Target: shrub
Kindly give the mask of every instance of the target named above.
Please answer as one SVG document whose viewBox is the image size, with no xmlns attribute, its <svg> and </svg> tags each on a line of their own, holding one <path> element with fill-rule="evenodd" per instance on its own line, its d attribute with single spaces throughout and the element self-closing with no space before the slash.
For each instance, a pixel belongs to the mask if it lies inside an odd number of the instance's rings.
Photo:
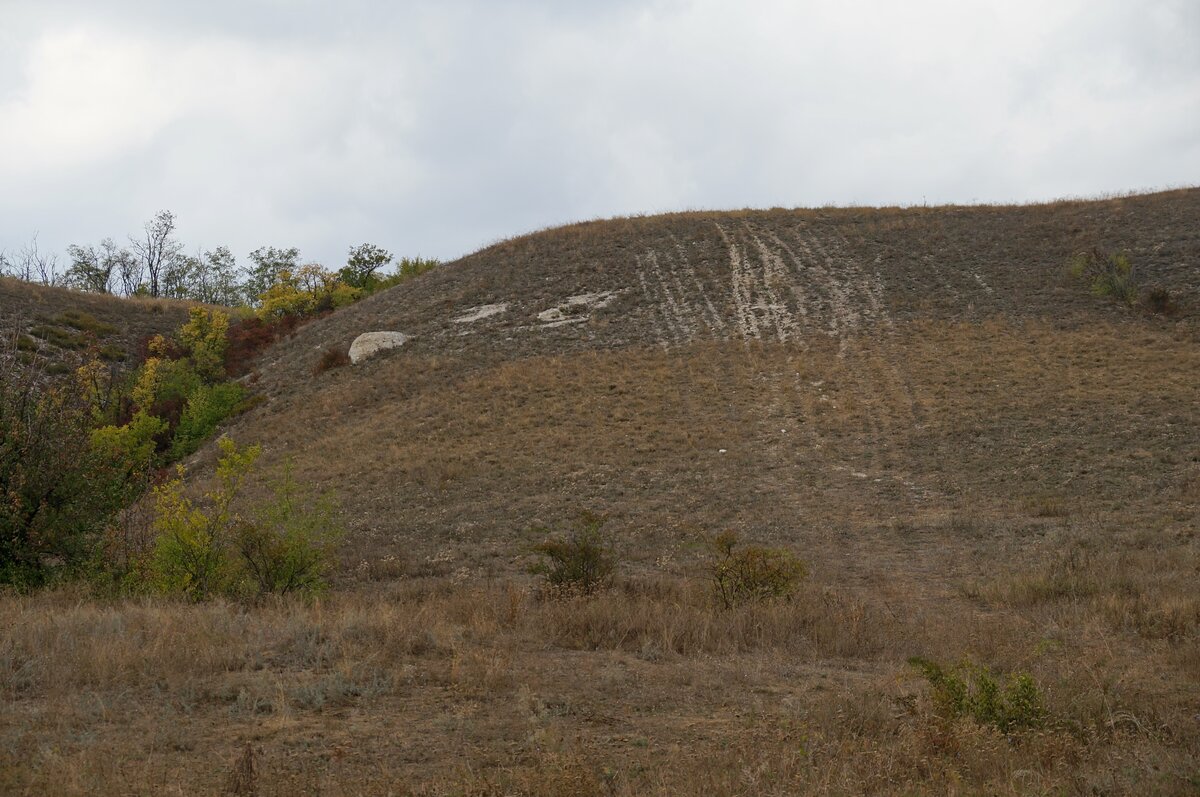
<svg viewBox="0 0 1200 797">
<path fill-rule="evenodd" d="M 725 609 L 749 601 L 758 601 L 791 597 L 806 574 L 806 567 L 802 560 L 786 549 L 755 546 L 739 546 L 739 537 L 735 532 L 727 531 L 709 540 L 710 554 L 707 569 L 715 596 Z"/>
<path fill-rule="evenodd" d="M 326 585 L 325 576 L 333 563 L 333 553 L 344 532 L 337 520 L 335 504 L 330 496 L 310 497 L 296 484 L 289 465 L 274 487 L 274 498 L 255 513 L 254 522 L 243 522 L 236 527 L 235 545 L 251 588 L 258 594 L 284 594 L 298 592 L 310 595 L 322 590 Z"/>
<path fill-rule="evenodd" d="M 530 572 L 543 576 L 549 586 L 563 593 L 591 594 L 609 585 L 615 569 L 616 557 L 609 547 L 604 544 L 599 531 L 608 518 L 602 515 L 585 512 L 576 521 L 574 530 L 566 537 L 549 538 L 531 549 L 543 559 L 530 568 Z M 535 532 L 547 533 L 548 529 L 536 527 Z"/>
<path fill-rule="evenodd" d="M 234 508 L 262 450 L 258 445 L 238 448 L 230 439 L 221 438 L 215 488 L 204 495 L 203 506 L 183 495 L 183 468 L 178 469 L 178 477 L 155 489 L 155 545 L 147 573 L 149 583 L 160 591 L 200 601 L 220 594 L 231 597 L 298 592 L 311 594 L 323 588 L 341 532 L 333 502 L 329 497 L 312 498 L 292 479 L 289 467 L 275 487 L 273 500 L 244 517 Z"/>
<path fill-rule="evenodd" d="M 106 525 L 122 505 L 123 472 L 94 450 L 89 439 L 93 412 L 84 389 L 77 380 L 47 380 L 48 363 L 36 355 L 23 364 L 15 356 L 17 335 L 0 335 L 0 583 L 36 588 L 58 573 L 70 571 L 85 564 Z"/>
<path fill-rule="evenodd" d="M 193 601 L 205 600 L 216 594 L 233 592 L 236 587 L 236 562 L 231 555 L 231 543 L 234 528 L 242 522 L 232 507 L 262 449 L 256 445 L 240 449 L 226 437 L 219 442 L 221 454 L 217 464 L 217 487 L 205 495 L 206 510 L 199 507 L 183 492 L 183 467 L 178 469 L 176 478 L 155 489 L 155 546 L 150 564 L 150 581 L 159 591 L 181 595 Z"/>
<path fill-rule="evenodd" d="M 242 406 L 245 398 L 245 390 L 239 383 L 227 382 L 215 385 L 202 385 L 194 389 L 188 398 L 173 436 L 169 456 L 173 459 L 181 458 L 194 452 L 215 431 L 222 421 L 237 413 Z"/>
<path fill-rule="evenodd" d="M 313 369 L 313 374 L 317 375 L 333 368 L 342 367 L 350 364 L 350 360 L 348 352 L 342 346 L 331 346 L 324 351 Z"/>
<path fill-rule="evenodd" d="M 227 334 L 229 326 L 229 316 L 218 310 L 210 310 L 200 307 L 194 307 L 189 310 L 189 321 L 179 328 L 179 340 L 184 350 L 190 358 L 194 369 L 201 378 L 212 383 L 223 379 L 225 375 L 224 366 L 225 353 L 228 343 Z"/>
<path fill-rule="evenodd" d="M 1131 306 L 1137 301 L 1138 288 L 1133 266 L 1126 253 L 1108 254 L 1097 248 L 1078 253 L 1071 258 L 1068 265 L 1068 274 L 1077 279 L 1085 279 L 1089 282 L 1092 293 L 1097 296 L 1111 298 L 1126 305 Z"/>
<path fill-rule="evenodd" d="M 992 726 L 1006 734 L 1021 730 L 1042 728 L 1048 719 L 1042 692 L 1029 673 L 1010 673 L 1002 684 L 989 670 L 966 660 L 955 668 L 946 668 L 931 660 L 914 656 L 909 661 L 930 685 L 934 704 L 939 713 L 946 718 L 970 717 L 979 724 Z"/>
<path fill-rule="evenodd" d="M 106 337 L 116 333 L 117 329 L 114 325 L 99 320 L 84 311 L 74 309 L 70 309 L 63 312 L 54 319 L 55 323 L 66 325 L 82 332 L 89 332 L 99 337 Z"/>
</svg>

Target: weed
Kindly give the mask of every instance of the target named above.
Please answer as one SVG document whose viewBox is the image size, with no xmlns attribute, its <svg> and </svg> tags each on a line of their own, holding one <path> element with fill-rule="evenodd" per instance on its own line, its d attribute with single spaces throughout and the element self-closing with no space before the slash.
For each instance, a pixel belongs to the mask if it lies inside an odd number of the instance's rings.
<svg viewBox="0 0 1200 797">
<path fill-rule="evenodd" d="M 1097 248 L 1091 250 L 1078 253 L 1071 258 L 1068 265 L 1068 273 L 1074 278 L 1088 280 L 1093 295 L 1110 298 L 1131 307 L 1136 301 L 1138 296 L 1138 287 L 1133 265 L 1126 253 L 1108 254 Z"/>
<path fill-rule="evenodd" d="M 1150 313 L 1161 315 L 1174 315 L 1178 308 L 1169 290 L 1161 287 L 1156 287 L 1147 291 L 1142 298 L 1142 305 Z"/>
<path fill-rule="evenodd" d="M 980 724 L 992 726 L 1006 734 L 1022 730 L 1042 728 L 1046 723 L 1047 715 L 1041 690 L 1030 674 L 1022 672 L 1009 674 L 1003 683 L 988 669 L 968 661 L 949 669 L 929 659 L 913 656 L 908 663 L 918 670 L 931 687 L 933 701 L 939 713 L 947 719 L 969 717 Z"/>
<path fill-rule="evenodd" d="M 735 532 L 725 531 L 709 541 L 711 553 L 707 569 L 714 593 L 723 607 L 729 609 L 741 603 L 791 597 L 806 574 L 806 567 L 801 559 L 787 549 L 756 546 L 739 546 L 739 537 Z"/>
</svg>

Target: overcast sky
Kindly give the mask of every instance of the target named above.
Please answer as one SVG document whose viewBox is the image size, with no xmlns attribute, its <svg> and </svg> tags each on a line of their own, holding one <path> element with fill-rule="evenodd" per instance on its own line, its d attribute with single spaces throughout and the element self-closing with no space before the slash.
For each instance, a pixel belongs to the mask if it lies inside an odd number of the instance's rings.
<svg viewBox="0 0 1200 797">
<path fill-rule="evenodd" d="M 1195 0 L 908 0 L 904 2 L 710 0 L 443 0 L 425 3 L 354 0 L 171 0 L 0 0 L 0 250 L 16 250 L 36 232 L 44 249 L 126 236 L 161 208 L 173 210 L 188 249 L 229 245 L 240 258 L 259 245 L 298 246 L 305 258 L 340 266 L 350 245 L 368 240 L 398 253 L 453 258 L 513 234 L 580 219 L 676 209 L 1032 200 L 1200 184 L 1200 3 Z"/>
</svg>

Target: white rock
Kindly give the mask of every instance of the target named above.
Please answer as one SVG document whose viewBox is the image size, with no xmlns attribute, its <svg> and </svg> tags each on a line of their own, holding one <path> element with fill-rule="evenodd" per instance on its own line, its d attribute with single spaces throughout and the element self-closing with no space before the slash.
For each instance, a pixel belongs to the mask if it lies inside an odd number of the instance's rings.
<svg viewBox="0 0 1200 797">
<path fill-rule="evenodd" d="M 508 307 L 508 303 L 497 303 L 477 306 L 466 310 L 458 317 L 451 319 L 451 323 L 472 323 L 507 311 Z"/>
<path fill-rule="evenodd" d="M 395 331 L 376 331 L 361 334 L 354 340 L 349 349 L 349 356 L 352 364 L 356 364 L 380 352 L 401 346 L 408 341 L 409 336 Z"/>
</svg>

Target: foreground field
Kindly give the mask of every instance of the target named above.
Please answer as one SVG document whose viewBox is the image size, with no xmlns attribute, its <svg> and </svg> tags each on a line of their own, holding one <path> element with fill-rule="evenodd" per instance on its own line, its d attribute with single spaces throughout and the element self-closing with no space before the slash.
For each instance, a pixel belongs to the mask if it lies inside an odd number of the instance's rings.
<svg viewBox="0 0 1200 797">
<path fill-rule="evenodd" d="M 674 579 L 627 580 L 598 598 L 542 601 L 521 586 L 425 578 L 354 588 L 313 606 L 284 604 L 248 610 L 230 605 L 100 604 L 64 593 L 3 601 L 0 668 L 6 704 L 0 786 L 14 794 L 203 794 L 228 785 L 247 744 L 253 752 L 256 793 L 261 794 L 719 794 L 994 793 L 1190 794 L 1198 775 L 1196 604 L 1164 594 L 1159 583 L 1180 552 L 1122 538 L 1101 554 L 1063 541 L 1031 572 L 998 577 L 930 613 L 832 585 L 811 585 L 792 602 L 718 612 L 698 585 Z M 993 727 L 942 717 L 904 657 L 917 653 L 952 661 L 966 651 L 996 667 L 1029 671 L 1043 687 L 1051 719 L 1045 728 L 1006 737 Z"/>
</svg>

